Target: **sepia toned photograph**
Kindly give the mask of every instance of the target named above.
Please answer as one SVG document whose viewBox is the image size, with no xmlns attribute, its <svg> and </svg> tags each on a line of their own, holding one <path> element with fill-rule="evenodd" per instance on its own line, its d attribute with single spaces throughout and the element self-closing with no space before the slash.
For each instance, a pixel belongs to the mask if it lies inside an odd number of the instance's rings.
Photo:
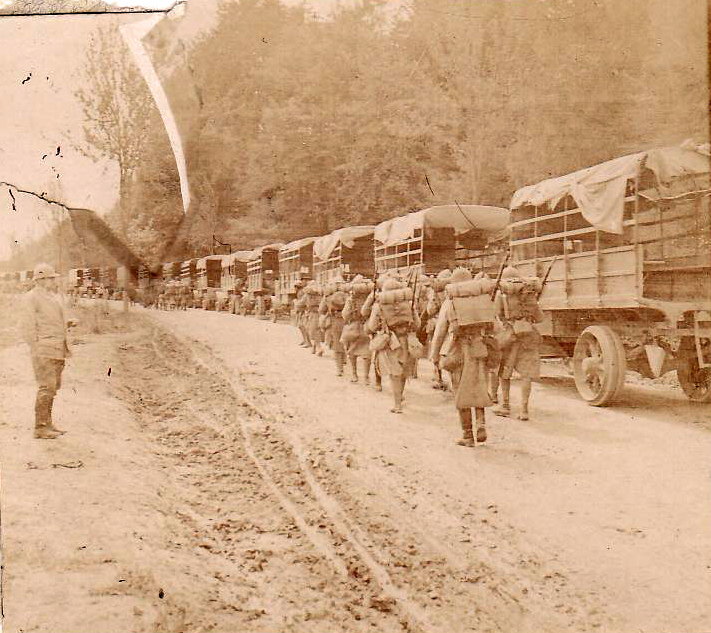
<svg viewBox="0 0 711 633">
<path fill-rule="evenodd" d="M 711 167 L 709 78 L 711 13 L 703 0 L 0 0 L 0 633 L 711 633 Z"/>
</svg>

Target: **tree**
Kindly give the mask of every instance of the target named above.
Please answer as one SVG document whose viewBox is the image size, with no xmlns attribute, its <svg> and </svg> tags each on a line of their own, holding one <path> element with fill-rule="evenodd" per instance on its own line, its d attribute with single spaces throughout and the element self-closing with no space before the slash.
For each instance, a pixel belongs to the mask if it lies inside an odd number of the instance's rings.
<svg viewBox="0 0 711 633">
<path fill-rule="evenodd" d="M 150 115 L 156 109 L 152 97 L 115 25 L 99 28 L 87 51 L 85 74 L 86 87 L 74 93 L 81 103 L 86 121 L 83 129 L 85 145 L 77 145 L 77 149 L 95 160 L 101 157 L 109 158 L 117 163 L 119 170 L 118 228 L 122 236 L 126 238 L 130 212 L 127 199 L 136 170 L 140 163 L 148 136 Z"/>
</svg>

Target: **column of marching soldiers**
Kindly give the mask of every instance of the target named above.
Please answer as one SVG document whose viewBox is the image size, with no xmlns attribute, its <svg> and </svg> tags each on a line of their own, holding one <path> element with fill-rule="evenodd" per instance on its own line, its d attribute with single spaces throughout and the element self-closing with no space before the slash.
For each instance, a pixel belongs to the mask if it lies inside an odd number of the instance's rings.
<svg viewBox="0 0 711 633">
<path fill-rule="evenodd" d="M 373 281 L 358 275 L 348 282 L 339 277 L 326 284 L 299 282 L 294 307 L 295 323 L 302 335 L 301 345 L 321 357 L 326 349 L 332 350 L 337 376 L 342 377 L 348 371 L 352 383 L 365 382 L 381 392 L 383 375 L 387 374 L 393 398 L 392 413 L 403 413 L 405 388 L 409 380 L 417 377 L 418 360 L 428 357 L 434 365 L 433 388 L 449 390 L 442 372 L 448 373 L 463 434 L 457 445 L 472 447 L 487 440 L 485 409 L 498 404 L 495 415 L 511 417 L 511 380 L 514 370 L 520 375 L 521 393 L 518 420 L 528 420 L 531 382 L 540 376 L 540 335 L 534 325 L 544 319 L 538 303 L 544 282 L 537 278 L 521 278 L 513 266 L 502 267 L 495 281 L 481 271 L 474 276 L 467 268 L 445 269 L 434 278 L 411 272 L 408 276 L 388 270 Z"/>
<path fill-rule="evenodd" d="M 520 402 L 517 419 L 528 420 L 531 383 L 539 378 L 541 336 L 535 326 L 544 319 L 538 302 L 547 278 L 522 278 L 516 268 L 504 261 L 495 280 L 482 271 L 474 275 L 466 268 L 444 269 L 436 277 L 422 275 L 414 269 L 405 274 L 389 269 L 372 281 L 359 274 L 347 282 L 340 274 L 328 283 L 297 281 L 292 317 L 302 336 L 300 344 L 319 357 L 329 348 L 333 354 L 337 376 L 342 377 L 348 372 L 353 383 L 358 383 L 362 377 L 364 384 L 382 392 L 383 376 L 387 374 L 393 399 L 392 413 L 403 413 L 405 391 L 408 381 L 417 377 L 418 361 L 427 357 L 434 365 L 433 388 L 452 390 L 463 433 L 458 445 L 472 447 L 487 440 L 485 409 L 498 405 L 493 412 L 500 416 L 511 417 L 511 379 L 515 370 L 520 377 Z M 189 303 L 176 296 L 161 295 L 143 305 L 187 309 Z M 121 298 L 132 303 L 135 298 L 123 290 Z M 105 300 L 110 296 L 104 289 L 95 296 Z M 74 290 L 68 289 L 69 298 L 75 299 Z"/>
</svg>

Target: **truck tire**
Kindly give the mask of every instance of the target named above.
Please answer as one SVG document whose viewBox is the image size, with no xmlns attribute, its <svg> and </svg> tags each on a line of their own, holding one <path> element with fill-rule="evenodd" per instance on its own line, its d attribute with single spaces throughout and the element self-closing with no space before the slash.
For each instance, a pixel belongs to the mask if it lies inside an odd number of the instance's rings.
<svg viewBox="0 0 711 633">
<path fill-rule="evenodd" d="M 679 352 L 677 371 L 677 376 L 681 387 L 688 399 L 694 402 L 705 403 L 711 402 L 711 368 L 703 368 L 699 367 L 696 351 L 695 343 L 693 338 L 685 338 L 682 342 Z"/>
<path fill-rule="evenodd" d="M 618 334 L 608 326 L 589 326 L 579 336 L 575 346 L 573 360 L 575 384 L 581 397 L 592 406 L 604 406 L 613 400 L 623 387 L 626 371 L 626 357 L 624 347 Z"/>
</svg>

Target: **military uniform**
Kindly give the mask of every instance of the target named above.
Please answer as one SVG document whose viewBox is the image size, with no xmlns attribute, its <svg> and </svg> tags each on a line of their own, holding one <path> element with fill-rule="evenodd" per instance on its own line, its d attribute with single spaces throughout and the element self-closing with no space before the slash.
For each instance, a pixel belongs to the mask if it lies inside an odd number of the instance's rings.
<svg viewBox="0 0 711 633">
<path fill-rule="evenodd" d="M 450 299 L 445 299 L 438 315 L 432 342 L 431 354 L 433 362 L 440 364 L 440 357 L 445 369 L 451 374 L 455 398 L 455 406 L 458 411 L 463 432 L 463 438 L 458 443 L 465 446 L 475 446 L 471 409 L 475 409 L 477 428 L 476 441 L 485 442 L 487 438 L 485 423 L 484 408 L 492 405 L 488 390 L 488 375 L 490 364 L 496 358 L 494 341 L 487 326 L 470 326 L 465 329 L 459 327 L 453 304 Z"/>
<path fill-rule="evenodd" d="M 321 299 L 321 293 L 317 283 L 313 281 L 308 284 L 305 290 L 307 297 L 307 333 L 312 346 L 312 353 L 322 355 L 323 353 L 321 346 L 323 342 L 323 334 L 319 325 L 319 307 Z"/>
<path fill-rule="evenodd" d="M 319 312 L 327 326 L 324 329 L 325 340 L 334 353 L 337 372 L 337 376 L 342 376 L 345 364 L 345 357 L 346 351 L 341 339 L 345 322 L 342 313 L 347 298 L 344 292 L 339 289 L 333 289 L 328 294 L 324 294 L 319 308 Z M 341 279 L 337 281 L 343 283 Z"/>
<path fill-rule="evenodd" d="M 452 272 L 448 269 L 444 269 L 438 274 L 431 287 L 425 309 L 427 320 L 426 328 L 428 352 L 431 356 L 432 345 L 437 319 L 442 305 L 445 298 L 445 285 L 451 278 Z M 433 360 L 435 367 L 433 388 L 444 390 L 446 389 L 442 376 L 441 370 L 437 360 Z"/>
<path fill-rule="evenodd" d="M 302 336 L 302 340 L 300 344 L 303 347 L 311 347 L 311 343 L 309 339 L 308 330 L 308 298 L 303 288 L 299 287 L 297 290 L 297 295 L 294 304 L 294 314 L 297 328 L 298 328 Z"/>
<path fill-rule="evenodd" d="M 369 385 L 369 379 L 371 360 L 370 340 L 364 328 L 364 321 L 351 294 L 347 300 L 342 313 L 345 323 L 342 336 L 341 341 L 344 346 L 351 365 L 352 373 L 352 382 L 358 383 L 358 358 L 363 358 L 365 366 L 365 384 Z"/>
<path fill-rule="evenodd" d="M 502 387 L 502 404 L 494 413 L 505 416 L 510 415 L 510 382 L 514 369 L 521 377 L 521 412 L 518 419 L 528 420 L 528 403 L 531 391 L 531 382 L 540 378 L 540 353 L 541 337 L 534 324 L 543 321 L 543 314 L 538 304 L 535 288 L 526 290 L 527 284 L 517 279 L 516 268 L 509 267 L 504 272 L 502 279 L 502 289 L 497 292 L 495 303 L 495 310 L 499 325 L 498 338 L 500 343 L 501 361 L 498 373 Z M 521 283 L 524 290 L 514 294 L 505 292 L 506 282 Z"/>
<path fill-rule="evenodd" d="M 29 345 L 33 370 L 38 387 L 35 403 L 35 438 L 52 439 L 63 433 L 52 424 L 52 411 L 54 399 L 61 385 L 61 378 L 66 359 L 70 356 L 67 340 L 67 324 L 62 304 L 57 296 L 41 285 L 36 285 L 25 297 L 25 313 L 22 327 L 24 340 Z M 51 266 L 37 266 L 35 280 L 57 277 Z"/>
<path fill-rule="evenodd" d="M 385 320 L 382 307 L 379 302 L 375 299 L 366 327 L 366 331 L 373 336 L 373 345 L 376 349 L 376 371 L 389 374 L 393 391 L 394 405 L 391 411 L 395 413 L 402 413 L 402 408 L 404 389 L 407 379 L 413 376 L 416 359 L 412 352 L 411 346 L 419 345 L 414 333 L 420 324 L 418 314 L 413 314 L 413 323 L 389 327 Z M 406 285 L 391 278 L 383 282 L 383 290 L 399 289 Z"/>
</svg>

